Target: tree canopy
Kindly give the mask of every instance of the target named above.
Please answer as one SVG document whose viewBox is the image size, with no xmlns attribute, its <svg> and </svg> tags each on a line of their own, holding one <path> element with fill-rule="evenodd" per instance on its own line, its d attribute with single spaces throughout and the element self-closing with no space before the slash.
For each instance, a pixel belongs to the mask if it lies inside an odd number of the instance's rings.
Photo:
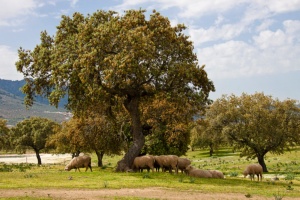
<svg viewBox="0 0 300 200">
<path fill-rule="evenodd" d="M 73 117 L 68 121 L 63 123 L 60 131 L 50 137 L 50 138 L 47 142 L 47 146 L 54 146 L 58 152 L 70 152 L 74 153 L 87 152 L 95 152 L 98 158 L 98 166 L 101 167 L 103 166 L 102 159 L 105 154 L 111 155 L 112 154 L 121 154 L 121 150 L 123 150 L 123 141 L 116 128 L 117 127 L 103 116 L 92 115 L 86 118 L 79 118 Z"/>
<path fill-rule="evenodd" d="M 140 152 L 144 145 L 145 139 L 143 132 L 141 105 L 146 101 L 151 103 L 158 95 L 163 94 L 168 97 L 168 101 L 178 105 L 182 103 L 194 105 L 189 114 L 195 114 L 211 101 L 208 98 L 210 92 L 214 90 L 214 85 L 208 78 L 203 66 L 198 65 L 197 57 L 193 50 L 193 44 L 183 32 L 186 28 L 182 23 L 172 27 L 169 20 L 155 11 L 146 19 L 145 10 L 128 10 L 121 15 L 113 11 L 98 11 L 90 15 L 85 16 L 77 12 L 71 17 L 63 15 L 55 36 L 49 36 L 45 30 L 41 34 L 41 43 L 37 45 L 33 51 L 19 48 L 19 59 L 16 63 L 17 70 L 23 73 L 27 82 L 22 90 L 26 94 L 25 105 L 32 106 L 35 95 L 42 95 L 48 98 L 52 105 L 56 105 L 63 96 L 67 94 L 69 99 L 67 106 L 76 116 L 88 112 L 93 105 L 103 105 L 109 114 L 113 114 L 114 108 L 127 112 L 131 121 L 133 142 L 125 156 L 118 164 L 117 171 L 124 171 L 131 166 L 133 160 Z"/>
<path fill-rule="evenodd" d="M 3 119 L 0 119 L 0 150 L 4 149 L 8 149 L 10 147 L 9 138 L 9 133 L 10 129 L 7 126 L 7 121 Z"/>
<path fill-rule="evenodd" d="M 241 150 L 241 156 L 246 156 L 249 158 L 257 158 L 264 171 L 267 172 L 267 168 L 264 159 L 265 156 L 268 152 L 278 154 L 282 154 L 287 149 L 300 143 L 300 108 L 296 106 L 297 101 L 289 99 L 283 101 L 267 96 L 262 93 L 256 93 L 252 95 L 243 94 L 239 97 L 234 95 L 226 96 L 216 100 L 207 110 L 205 120 L 209 122 L 209 129 L 212 130 L 221 135 L 220 137 L 226 137 L 229 143 L 231 143 L 235 149 Z"/>
<path fill-rule="evenodd" d="M 26 149 L 31 148 L 35 151 L 38 163 L 38 165 L 41 165 L 42 163 L 40 155 L 40 151 L 43 150 L 47 151 L 46 143 L 50 135 L 52 135 L 57 131 L 59 130 L 60 126 L 60 125 L 53 121 L 46 118 L 36 117 L 32 117 L 28 119 L 26 119 L 16 124 L 16 126 L 11 129 L 11 135 L 10 133 L 11 140 L 13 145 L 17 151 L 22 153 L 26 151 Z"/>
</svg>

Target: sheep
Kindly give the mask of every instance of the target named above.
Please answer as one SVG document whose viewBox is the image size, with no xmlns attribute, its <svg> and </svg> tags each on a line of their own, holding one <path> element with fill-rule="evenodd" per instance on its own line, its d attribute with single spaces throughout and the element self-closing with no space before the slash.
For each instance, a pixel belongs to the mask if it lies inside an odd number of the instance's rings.
<svg viewBox="0 0 300 200">
<path fill-rule="evenodd" d="M 186 167 L 190 165 L 191 163 L 191 161 L 189 159 L 185 158 L 178 158 L 178 169 L 180 169 L 182 173 L 185 172 Z"/>
<path fill-rule="evenodd" d="M 190 165 L 187 168 L 186 166 L 186 171 L 188 175 L 192 177 L 205 178 L 212 178 L 212 174 L 207 170 L 197 169 Z"/>
<path fill-rule="evenodd" d="M 144 170 L 142 169 L 147 169 L 148 173 L 149 172 L 151 168 L 152 172 L 154 172 L 154 160 L 155 162 L 154 156 L 150 155 L 145 155 L 147 156 L 143 156 L 137 157 L 135 158 L 133 163 L 132 168 L 134 171 L 137 170 L 142 172 Z"/>
<path fill-rule="evenodd" d="M 172 169 L 174 169 L 176 174 L 178 173 L 178 156 L 174 155 L 163 155 L 159 156 L 155 156 L 155 165 L 158 172 L 161 167 L 163 172 L 167 169 L 169 170 L 169 173 L 172 173 Z"/>
<path fill-rule="evenodd" d="M 84 168 L 84 167 L 86 168 L 85 173 L 89 167 L 92 173 L 91 161 L 91 157 L 86 155 L 84 155 L 82 156 L 74 157 L 65 168 L 66 171 L 70 171 L 71 169 L 75 169 L 75 173 L 76 172 L 78 168 L 79 173 L 80 171 L 79 167 L 80 168 Z"/>
<path fill-rule="evenodd" d="M 212 174 L 212 178 L 217 178 L 224 179 L 224 175 L 221 171 L 215 170 L 210 170 L 208 171 Z"/>
<path fill-rule="evenodd" d="M 157 173 L 158 171 L 159 173 L 160 168 L 162 165 L 162 161 L 163 157 L 161 156 L 154 156 L 155 162 L 154 163 L 154 167 Z"/>
<path fill-rule="evenodd" d="M 244 177 L 244 179 L 247 175 L 251 175 L 250 176 L 252 182 L 252 178 L 253 180 L 256 174 L 258 178 L 258 182 L 259 181 L 259 177 L 260 177 L 260 181 L 262 181 L 262 175 L 263 169 L 261 165 L 259 164 L 251 164 L 247 166 L 243 173 Z"/>
</svg>

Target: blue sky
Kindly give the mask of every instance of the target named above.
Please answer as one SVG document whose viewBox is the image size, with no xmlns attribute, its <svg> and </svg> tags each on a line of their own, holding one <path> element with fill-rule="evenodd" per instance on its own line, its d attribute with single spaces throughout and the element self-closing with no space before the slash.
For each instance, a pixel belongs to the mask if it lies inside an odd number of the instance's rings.
<svg viewBox="0 0 300 200">
<path fill-rule="evenodd" d="M 205 64 L 209 78 L 214 82 L 217 92 L 211 93 L 210 98 L 216 99 L 225 94 L 241 95 L 243 93 L 252 94 L 256 92 L 263 92 L 281 100 L 289 98 L 300 100 L 300 0 L 109 0 L 0 0 L 0 79 L 20 80 L 24 77 L 17 72 L 14 64 L 18 58 L 17 51 L 19 47 L 32 50 L 39 42 L 40 31 L 46 30 L 51 35 L 55 35 L 56 27 L 60 23 L 61 15 L 71 15 L 75 12 L 86 14 L 91 14 L 99 10 L 112 10 L 117 11 L 121 14 L 127 9 L 146 9 L 149 13 L 154 9 L 170 19 L 172 24 L 184 23 L 188 28 L 185 32 L 193 42 L 200 66 Z"/>
</svg>

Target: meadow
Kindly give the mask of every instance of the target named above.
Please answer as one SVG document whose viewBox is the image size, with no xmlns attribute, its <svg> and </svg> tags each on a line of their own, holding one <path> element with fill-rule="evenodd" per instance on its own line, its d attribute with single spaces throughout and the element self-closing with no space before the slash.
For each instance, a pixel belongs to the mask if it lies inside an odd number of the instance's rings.
<svg viewBox="0 0 300 200">
<path fill-rule="evenodd" d="M 161 188 L 168 190 L 187 192 L 202 193 L 242 194 L 244 198 L 271 199 L 300 199 L 300 175 L 299 147 L 282 155 L 276 155 L 268 154 L 265 159 L 269 172 L 263 174 L 263 182 L 252 181 L 248 178 L 243 178 L 242 173 L 246 165 L 252 163 L 256 163 L 256 160 L 247 160 L 244 158 L 240 158 L 238 152 L 234 153 L 225 148 L 216 152 L 213 157 L 209 157 L 208 150 L 201 150 L 189 151 L 186 156 L 181 156 L 192 160 L 192 165 L 198 168 L 205 169 L 216 169 L 222 171 L 226 177 L 225 179 L 215 179 L 193 178 L 189 177 L 182 173 L 174 174 L 158 172 L 148 172 L 145 170 L 141 173 L 116 173 L 114 170 L 117 162 L 123 156 L 105 156 L 103 159 L 104 166 L 100 168 L 96 166 L 97 160 L 96 155 L 92 154 L 92 160 L 93 172 L 87 171 L 81 168 L 81 172 L 69 171 L 64 171 L 64 164 L 47 164 L 40 166 L 33 164 L 0 164 L 0 199 L 42 199 L 28 194 L 15 197 L 1 197 L 9 191 L 13 191 L 31 189 L 38 189 L 95 190 L 114 190 L 127 188 L 132 189 Z M 113 199 L 158 199 L 156 198 L 125 196 L 119 197 L 114 196 Z M 54 199 L 46 196 L 43 199 Z"/>
</svg>

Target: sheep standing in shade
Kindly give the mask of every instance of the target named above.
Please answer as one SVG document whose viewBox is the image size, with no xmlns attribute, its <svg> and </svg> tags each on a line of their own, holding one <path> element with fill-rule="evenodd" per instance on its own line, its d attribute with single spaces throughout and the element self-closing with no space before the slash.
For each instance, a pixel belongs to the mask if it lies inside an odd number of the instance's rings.
<svg viewBox="0 0 300 200">
<path fill-rule="evenodd" d="M 147 169 L 148 173 L 149 172 L 151 168 L 152 172 L 154 172 L 154 160 L 155 162 L 154 156 L 150 155 L 145 155 L 147 156 L 140 156 L 135 158 L 132 166 L 132 168 L 135 172 L 137 170 L 141 172 L 144 170 L 142 169 Z"/>
<path fill-rule="evenodd" d="M 89 167 L 92 173 L 91 161 L 91 157 L 86 155 L 82 156 L 81 156 L 75 157 L 73 158 L 67 166 L 66 164 L 65 170 L 67 171 L 71 171 L 69 170 L 75 169 L 75 173 L 76 172 L 78 168 L 79 173 L 80 171 L 79 167 L 80 168 L 84 168 L 85 166 L 86 170 L 84 171 L 87 171 Z"/>
<path fill-rule="evenodd" d="M 262 175 L 263 169 L 261 165 L 259 164 L 251 164 L 247 166 L 243 173 L 244 177 L 244 178 L 248 175 L 250 175 L 251 181 L 255 178 L 255 176 L 256 174 L 258 178 L 258 182 L 260 177 L 260 181 L 262 181 Z"/>
<path fill-rule="evenodd" d="M 186 174 L 186 167 L 188 167 L 191 163 L 191 161 L 189 159 L 185 158 L 178 158 L 178 169 L 180 169 L 182 173 L 185 172 Z"/>
<path fill-rule="evenodd" d="M 174 155 L 161 155 L 159 156 L 155 156 L 155 167 L 158 172 L 160 167 L 164 173 L 168 168 L 170 174 L 171 172 L 172 174 L 172 169 L 174 169 L 176 174 L 178 173 L 178 156 Z"/>
<path fill-rule="evenodd" d="M 217 178 L 224 179 L 224 175 L 221 171 L 215 170 L 210 170 L 208 171 L 212 174 L 212 178 Z"/>
<path fill-rule="evenodd" d="M 192 177 L 205 178 L 212 178 L 212 174 L 207 170 L 198 169 L 193 167 L 190 164 L 186 169 L 187 174 Z"/>
</svg>

